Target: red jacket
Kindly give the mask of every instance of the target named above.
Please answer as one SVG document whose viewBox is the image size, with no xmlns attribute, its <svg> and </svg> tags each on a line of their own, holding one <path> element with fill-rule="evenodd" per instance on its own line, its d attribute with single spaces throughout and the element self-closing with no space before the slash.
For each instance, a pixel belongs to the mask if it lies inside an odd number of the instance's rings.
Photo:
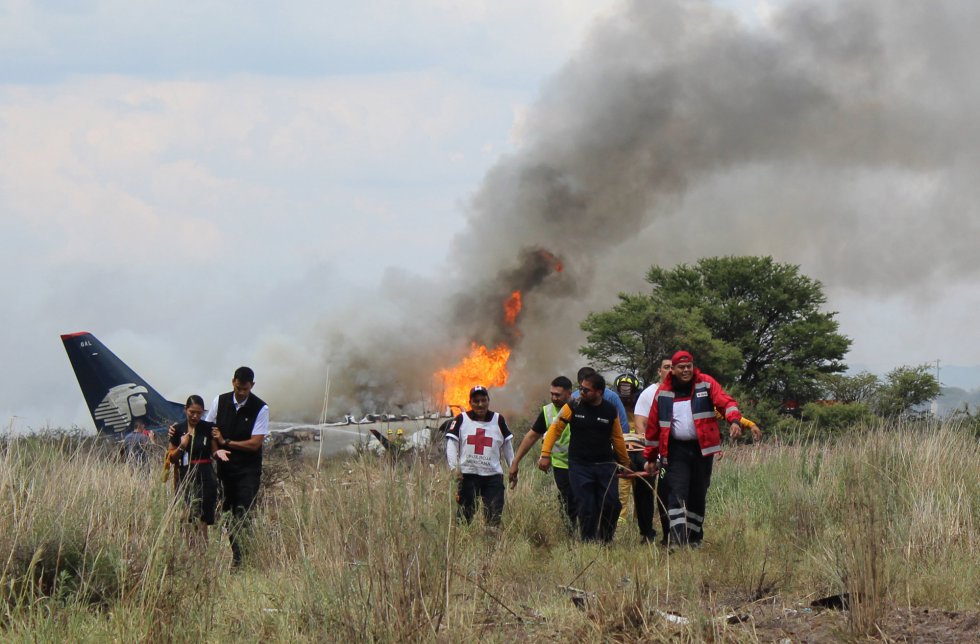
<svg viewBox="0 0 980 644">
<path fill-rule="evenodd" d="M 658 454 L 663 457 L 667 457 L 674 402 L 691 401 L 692 413 L 696 432 L 702 455 L 707 456 L 720 451 L 720 431 L 715 412 L 716 407 L 729 423 L 741 420 L 741 414 L 734 399 L 724 391 L 717 381 L 695 368 L 690 397 L 677 397 L 674 392 L 672 375 L 668 375 L 664 382 L 657 389 L 648 419 L 646 430 L 646 446 L 643 454 L 647 460 L 652 460 Z"/>
</svg>

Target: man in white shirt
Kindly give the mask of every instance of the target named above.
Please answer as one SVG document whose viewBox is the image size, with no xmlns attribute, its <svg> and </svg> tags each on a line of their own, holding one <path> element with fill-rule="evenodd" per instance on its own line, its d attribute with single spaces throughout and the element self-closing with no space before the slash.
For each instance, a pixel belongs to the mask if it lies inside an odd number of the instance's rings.
<svg viewBox="0 0 980 644">
<path fill-rule="evenodd" d="M 671 357 L 665 356 L 660 361 L 657 373 L 658 382 L 649 386 L 640 393 L 634 409 L 634 425 L 638 433 L 626 437 L 634 470 L 645 468 L 646 460 L 643 456 L 643 450 L 645 431 L 656 391 L 671 371 Z M 634 478 L 634 498 L 637 504 L 637 519 L 639 524 L 641 517 L 639 505 L 645 505 L 648 499 L 651 504 L 656 506 L 656 512 L 660 519 L 661 531 L 661 543 L 666 546 L 669 532 L 669 521 L 667 513 L 667 504 L 669 488 L 660 470 L 656 470 L 652 475 L 640 478 Z M 641 536 L 651 535 L 649 541 L 655 537 L 651 515 L 647 526 L 647 513 L 643 512 L 642 516 L 644 523 L 640 527 Z M 656 494 L 654 499 L 654 489 Z"/>
<path fill-rule="evenodd" d="M 228 450 L 228 460 L 218 462 L 218 475 L 223 491 L 223 510 L 232 512 L 234 517 L 229 533 L 235 567 L 241 566 L 243 558 L 243 545 L 250 512 L 254 506 L 260 488 L 262 464 L 262 446 L 269 429 L 269 409 L 265 402 L 251 393 L 254 382 L 254 371 L 247 367 L 241 367 L 235 371 L 232 382 L 233 391 L 216 396 L 205 419 L 216 425 L 212 432 L 212 437 L 221 449 Z"/>
</svg>

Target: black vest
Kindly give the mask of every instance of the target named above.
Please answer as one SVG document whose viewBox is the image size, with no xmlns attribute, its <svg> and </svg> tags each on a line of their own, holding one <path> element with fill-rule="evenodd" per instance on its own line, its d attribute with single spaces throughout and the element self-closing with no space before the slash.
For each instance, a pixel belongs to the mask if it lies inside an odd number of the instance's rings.
<svg viewBox="0 0 980 644">
<path fill-rule="evenodd" d="M 579 399 L 571 407 L 573 413 L 569 430 L 571 432 L 568 453 L 570 462 L 591 463 L 601 463 L 614 462 L 616 457 L 611 440 L 613 426 L 618 417 L 618 410 L 609 402 L 604 399 L 598 407 L 589 405 Z"/>
<path fill-rule="evenodd" d="M 254 394 L 250 394 L 244 405 L 236 411 L 233 392 L 228 392 L 219 396 L 215 423 L 220 430 L 225 440 L 234 441 L 244 441 L 251 438 L 258 412 L 267 404 Z M 255 469 L 261 469 L 262 459 L 262 447 L 256 453 L 239 450 L 231 450 L 231 463 L 221 463 L 222 468 L 226 465 L 238 466 L 242 468 Z"/>
</svg>

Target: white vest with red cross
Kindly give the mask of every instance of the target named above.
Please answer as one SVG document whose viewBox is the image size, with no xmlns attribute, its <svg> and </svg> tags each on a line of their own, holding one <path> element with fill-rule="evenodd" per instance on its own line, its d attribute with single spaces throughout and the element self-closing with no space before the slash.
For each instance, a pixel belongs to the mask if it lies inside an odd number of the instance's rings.
<svg viewBox="0 0 980 644">
<path fill-rule="evenodd" d="M 513 439 L 508 430 L 507 435 L 501 429 L 500 415 L 494 412 L 486 421 L 478 421 L 471 419 L 467 413 L 461 414 L 461 421 L 452 433 L 459 437 L 459 471 L 465 474 L 474 474 L 486 476 L 503 473 L 500 459 L 501 449 L 505 441 Z M 446 438 L 456 438 L 448 433 Z"/>
</svg>

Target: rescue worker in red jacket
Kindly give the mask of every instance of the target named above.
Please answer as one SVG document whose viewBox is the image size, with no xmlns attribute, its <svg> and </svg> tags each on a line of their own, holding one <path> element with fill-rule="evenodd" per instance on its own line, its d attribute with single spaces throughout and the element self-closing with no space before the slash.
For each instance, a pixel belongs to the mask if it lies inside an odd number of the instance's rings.
<svg viewBox="0 0 980 644">
<path fill-rule="evenodd" d="M 671 545 L 689 545 L 696 548 L 702 544 L 706 497 L 710 481 L 714 455 L 721 450 L 721 435 L 715 411 L 720 411 L 729 426 L 729 434 L 734 439 L 741 437 L 740 413 L 736 401 L 724 391 L 718 382 L 695 367 L 692 355 L 686 351 L 678 351 L 672 356 L 670 373 L 658 387 L 647 423 L 645 456 L 647 460 L 646 469 L 652 476 L 658 467 L 656 460 L 660 458 L 660 467 L 666 467 L 665 479 L 669 486 L 668 511 Z"/>
</svg>

